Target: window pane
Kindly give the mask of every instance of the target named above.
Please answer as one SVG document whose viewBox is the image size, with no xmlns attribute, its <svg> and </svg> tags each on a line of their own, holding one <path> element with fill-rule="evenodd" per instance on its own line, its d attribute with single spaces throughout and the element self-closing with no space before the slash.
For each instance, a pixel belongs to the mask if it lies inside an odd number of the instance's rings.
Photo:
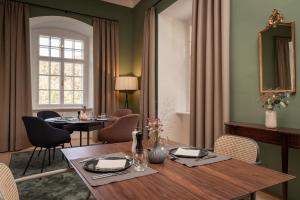
<svg viewBox="0 0 300 200">
<path fill-rule="evenodd" d="M 64 89 L 67 90 L 73 90 L 73 77 L 65 77 L 64 80 Z"/>
<path fill-rule="evenodd" d="M 49 89 L 49 76 L 45 76 L 41 75 L 39 77 L 39 89 Z"/>
<path fill-rule="evenodd" d="M 69 76 L 73 76 L 73 63 L 65 63 L 64 66 L 64 75 Z"/>
<path fill-rule="evenodd" d="M 39 52 L 40 56 L 49 56 L 49 48 L 47 47 L 40 47 Z"/>
<path fill-rule="evenodd" d="M 83 104 L 83 92 L 81 91 L 74 91 L 74 104 Z"/>
<path fill-rule="evenodd" d="M 60 88 L 60 77 L 58 76 L 51 76 L 50 79 L 51 83 L 50 87 L 51 85 L 51 89 L 59 90 Z"/>
<path fill-rule="evenodd" d="M 74 80 L 74 90 L 83 90 L 83 78 L 79 77 L 75 77 Z"/>
<path fill-rule="evenodd" d="M 47 61 L 39 61 L 39 74 L 43 74 L 48 75 L 49 73 L 49 62 Z"/>
<path fill-rule="evenodd" d="M 60 42 L 61 42 L 60 38 L 51 37 L 51 46 L 54 47 L 60 47 Z"/>
<path fill-rule="evenodd" d="M 50 91 L 51 100 L 50 104 L 60 104 L 60 91 L 54 91 L 56 90 L 52 91 L 54 90 Z"/>
<path fill-rule="evenodd" d="M 73 51 L 75 50 L 69 49 L 64 49 L 64 58 L 67 58 L 72 59 L 73 58 L 73 54 L 74 52 Z"/>
<path fill-rule="evenodd" d="M 77 40 L 75 42 L 75 49 L 82 50 L 83 48 L 83 41 Z"/>
<path fill-rule="evenodd" d="M 49 37 L 47 36 L 40 36 L 39 39 L 39 45 L 46 46 L 50 46 Z"/>
<path fill-rule="evenodd" d="M 39 104 L 49 104 L 49 91 L 47 90 L 40 90 L 39 93 Z"/>
<path fill-rule="evenodd" d="M 74 64 L 74 75 L 77 76 L 83 76 L 83 64 L 80 64 L 76 63 L 78 64 Z"/>
<path fill-rule="evenodd" d="M 83 51 L 79 50 L 75 50 L 75 59 L 83 59 Z"/>
<path fill-rule="evenodd" d="M 60 63 L 58 62 L 51 62 L 51 75 L 60 75 Z"/>
<path fill-rule="evenodd" d="M 56 58 L 60 57 L 60 49 L 58 48 L 51 48 L 51 57 L 56 57 Z"/>
<path fill-rule="evenodd" d="M 67 39 L 65 39 L 64 42 L 64 48 L 67 48 L 72 49 L 73 47 L 73 40 Z"/>
<path fill-rule="evenodd" d="M 64 104 L 73 104 L 73 91 L 64 91 Z"/>
</svg>

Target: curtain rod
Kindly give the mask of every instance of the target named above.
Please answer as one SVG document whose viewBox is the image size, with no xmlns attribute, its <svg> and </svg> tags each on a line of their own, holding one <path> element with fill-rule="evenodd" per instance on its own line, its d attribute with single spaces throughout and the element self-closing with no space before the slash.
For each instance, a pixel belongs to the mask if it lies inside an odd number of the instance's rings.
<svg viewBox="0 0 300 200">
<path fill-rule="evenodd" d="M 94 18 L 94 17 L 97 18 L 113 21 L 118 22 L 118 20 L 106 18 L 92 15 L 81 13 L 73 11 L 61 9 L 47 6 L 37 4 L 26 2 L 25 2 L 18 0 L 10 0 L 12 1 L 20 3 L 26 4 L 30 6 L 33 6 L 42 8 L 55 10 L 70 14 L 72 14 L 84 16 Z"/>
</svg>

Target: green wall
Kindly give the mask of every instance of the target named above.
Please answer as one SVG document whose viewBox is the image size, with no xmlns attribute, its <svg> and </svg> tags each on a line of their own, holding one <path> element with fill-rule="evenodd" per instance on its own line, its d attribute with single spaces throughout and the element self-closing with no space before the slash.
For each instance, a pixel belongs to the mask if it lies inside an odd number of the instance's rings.
<svg viewBox="0 0 300 200">
<path fill-rule="evenodd" d="M 283 14 L 286 21 L 296 21 L 296 50 L 300 48 L 298 37 L 300 39 L 300 31 L 297 25 L 297 22 L 300 22 L 300 15 L 299 10 L 300 4 L 299 0 L 239 0 L 231 0 L 231 37 L 230 41 L 231 47 L 230 67 L 231 93 L 231 121 L 257 123 L 264 124 L 264 111 L 258 101 L 259 93 L 259 73 L 258 50 L 258 32 L 262 30 L 266 26 L 268 17 L 271 13 L 273 8 L 279 9 Z M 283 127 L 300 128 L 300 103 L 299 90 L 292 98 L 290 105 L 286 110 L 279 111 L 278 116 L 278 125 Z M 300 150 L 290 149 L 289 167 L 291 173 L 299 178 L 290 182 L 289 187 L 289 200 L 300 200 Z M 276 146 L 265 144 L 261 144 L 262 157 L 263 165 L 275 169 L 280 170 L 281 166 L 280 153 L 280 148 Z M 281 187 L 275 187 L 268 190 L 275 194 L 280 195 Z M 296 54 L 297 59 L 296 63 L 299 63 L 300 53 Z M 300 77 L 299 70 L 296 70 L 296 76 Z M 299 86 L 300 80 L 298 77 L 296 86 Z"/>
</svg>

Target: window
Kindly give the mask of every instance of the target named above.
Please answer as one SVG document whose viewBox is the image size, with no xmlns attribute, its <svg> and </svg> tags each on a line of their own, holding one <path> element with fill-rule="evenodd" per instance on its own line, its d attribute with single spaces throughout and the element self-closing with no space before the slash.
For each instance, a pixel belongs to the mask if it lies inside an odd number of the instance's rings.
<svg viewBox="0 0 300 200">
<path fill-rule="evenodd" d="M 30 38 L 31 70 L 32 96 L 32 103 L 33 111 L 45 110 L 56 110 L 60 112 L 72 112 L 82 108 L 83 105 L 90 109 L 93 107 L 93 63 L 92 54 L 93 32 L 93 27 L 85 23 L 72 18 L 57 16 L 42 16 L 30 18 Z"/>
<path fill-rule="evenodd" d="M 38 105 L 83 105 L 84 87 L 84 41 L 70 38 L 63 38 L 55 36 L 45 35 L 39 35 L 39 39 L 38 74 Z"/>
</svg>

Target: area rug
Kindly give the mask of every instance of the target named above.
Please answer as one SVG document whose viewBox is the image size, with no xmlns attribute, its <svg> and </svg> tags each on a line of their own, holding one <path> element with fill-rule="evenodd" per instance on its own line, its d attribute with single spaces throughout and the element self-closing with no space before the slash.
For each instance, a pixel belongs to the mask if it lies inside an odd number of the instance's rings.
<svg viewBox="0 0 300 200">
<path fill-rule="evenodd" d="M 74 172 L 65 173 L 43 178 L 26 181 L 17 184 L 21 200 L 77 200 L 86 199 L 88 195 L 88 188 L 84 184 L 78 175 Z M 23 171 L 32 152 L 20 152 L 18 153 L 14 153 L 11 158 L 10 167 L 15 178 L 19 178 L 23 176 Z M 48 152 L 45 162 L 45 171 L 54 171 L 52 170 L 67 168 L 68 166 L 65 160 L 62 159 L 62 153 L 58 148 L 55 153 L 55 157 L 54 161 L 51 154 L 51 166 L 48 165 Z M 36 174 L 40 173 L 43 156 L 43 152 L 42 151 L 39 157 L 37 152 L 36 152 L 28 169 L 26 175 Z M 90 199 L 94 199 L 91 195 Z"/>
</svg>

